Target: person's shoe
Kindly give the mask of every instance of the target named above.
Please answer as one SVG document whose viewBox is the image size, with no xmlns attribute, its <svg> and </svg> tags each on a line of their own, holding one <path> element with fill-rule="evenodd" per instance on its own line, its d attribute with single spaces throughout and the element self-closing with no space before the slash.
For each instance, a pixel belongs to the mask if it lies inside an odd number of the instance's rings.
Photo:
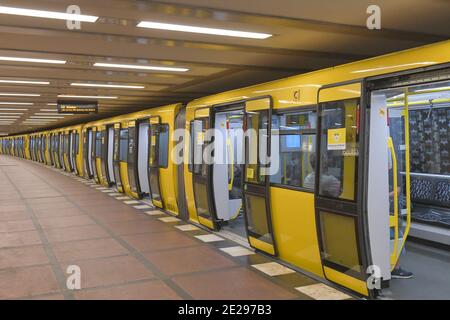
<svg viewBox="0 0 450 320">
<path fill-rule="evenodd" d="M 394 279 L 409 279 L 413 277 L 413 273 L 402 269 L 400 268 L 396 268 L 398 269 L 394 269 L 391 273 L 391 277 Z"/>
</svg>

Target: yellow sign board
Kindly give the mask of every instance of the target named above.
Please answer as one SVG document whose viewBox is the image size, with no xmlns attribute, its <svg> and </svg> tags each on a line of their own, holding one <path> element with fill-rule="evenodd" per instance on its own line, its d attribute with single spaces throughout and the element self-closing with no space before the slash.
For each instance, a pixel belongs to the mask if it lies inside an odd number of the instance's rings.
<svg viewBox="0 0 450 320">
<path fill-rule="evenodd" d="M 328 141 L 327 150 L 345 150 L 346 148 L 346 128 L 340 128 L 338 129 L 328 129 Z"/>
</svg>

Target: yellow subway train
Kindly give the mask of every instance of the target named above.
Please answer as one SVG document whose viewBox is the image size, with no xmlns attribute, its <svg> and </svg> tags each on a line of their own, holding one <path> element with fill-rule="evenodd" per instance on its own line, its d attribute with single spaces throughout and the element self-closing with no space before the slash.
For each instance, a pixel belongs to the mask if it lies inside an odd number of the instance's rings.
<svg viewBox="0 0 450 320">
<path fill-rule="evenodd" d="M 450 116 L 450 40 L 426 46 L 200 98 L 185 104 L 173 104 L 63 128 L 0 138 L 0 153 L 32 160 L 70 172 L 138 199 L 146 199 L 155 206 L 192 223 L 224 234 L 309 275 L 347 289 L 362 296 L 373 298 L 390 284 L 391 272 L 397 263 L 409 233 L 416 206 L 428 206 L 430 202 L 419 200 L 410 187 L 437 172 L 422 172 L 414 165 L 417 156 L 411 146 L 418 139 L 411 127 L 416 115 L 431 114 L 448 124 Z M 448 177 L 450 168 L 448 142 L 436 164 L 442 177 Z M 448 208 L 448 199 L 432 199 L 434 206 Z"/>
</svg>

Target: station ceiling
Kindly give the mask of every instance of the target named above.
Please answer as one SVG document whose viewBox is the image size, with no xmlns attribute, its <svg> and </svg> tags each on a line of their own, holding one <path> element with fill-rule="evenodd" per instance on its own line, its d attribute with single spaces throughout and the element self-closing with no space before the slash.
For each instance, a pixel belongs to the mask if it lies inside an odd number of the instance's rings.
<svg viewBox="0 0 450 320">
<path fill-rule="evenodd" d="M 450 0 L 379 0 L 375 3 L 381 7 L 381 30 L 370 30 L 366 28 L 367 8 L 374 1 L 358 0 L 226 0 L 172 0 L 150 1 L 118 0 L 10 0 L 1 0 L 0 6 L 63 12 L 72 4 L 78 5 L 84 15 L 99 16 L 95 23 L 81 22 L 81 29 L 68 30 L 66 21 L 0 13 L 0 134 L 10 134 L 70 124 L 90 119 L 124 113 L 175 102 L 187 102 L 197 97 L 319 69 L 448 39 L 450 34 Z M 262 33 L 273 35 L 265 39 L 241 38 L 136 27 L 140 21 L 145 21 Z M 105 97 L 99 99 L 99 114 L 83 116 L 72 115 L 50 118 L 55 112 L 58 95 Z M 175 71 L 136 69 L 128 67 L 94 66 L 101 63 L 158 67 L 181 68 Z M 48 63 L 1 60 L 2 57 L 62 60 L 66 63 Z M 131 87 L 92 87 L 87 85 L 114 85 Z M 98 100 L 86 97 L 86 101 Z"/>
</svg>

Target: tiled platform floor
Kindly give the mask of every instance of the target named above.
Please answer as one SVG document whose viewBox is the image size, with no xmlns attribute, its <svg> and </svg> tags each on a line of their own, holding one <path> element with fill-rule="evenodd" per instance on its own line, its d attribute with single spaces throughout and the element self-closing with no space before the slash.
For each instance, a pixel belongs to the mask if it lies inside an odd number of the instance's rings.
<svg viewBox="0 0 450 320">
<path fill-rule="evenodd" d="M 125 204 L 114 192 L 55 169 L 24 160 L 0 155 L 0 299 L 304 299 L 333 298 L 344 299 L 349 297 L 327 286 L 317 286 L 317 282 L 221 237 L 212 236 L 209 232 L 176 219 L 160 219 L 169 216 L 150 210 L 146 206 L 135 209 L 136 203 Z M 66 271 L 69 265 L 78 265 L 81 270 L 81 290 L 68 290 L 66 284 L 68 275 Z"/>
</svg>

